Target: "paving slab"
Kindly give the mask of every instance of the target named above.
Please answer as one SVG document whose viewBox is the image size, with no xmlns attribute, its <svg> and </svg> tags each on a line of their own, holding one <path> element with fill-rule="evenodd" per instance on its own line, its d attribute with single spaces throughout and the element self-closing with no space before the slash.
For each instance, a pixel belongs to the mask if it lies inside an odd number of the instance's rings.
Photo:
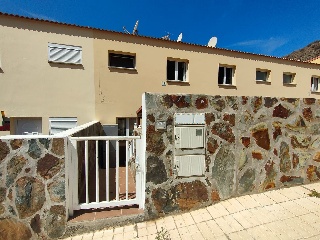
<svg viewBox="0 0 320 240">
<path fill-rule="evenodd" d="M 308 185 L 298 186 L 229 199 L 212 205 L 205 208 L 179 214 L 165 216 L 154 221 L 149 221 L 132 224 L 120 227 L 115 227 L 81 235 L 65 238 L 65 240 L 110 240 L 129 239 L 155 240 L 161 231 L 165 233 L 171 240 L 209 240 L 214 239 L 229 240 L 246 239 L 271 240 L 314 239 L 320 239 L 320 228 L 318 227 L 320 220 L 320 198 L 312 197 L 308 195 L 312 190 L 320 191 L 320 183 L 314 183 Z"/>
</svg>

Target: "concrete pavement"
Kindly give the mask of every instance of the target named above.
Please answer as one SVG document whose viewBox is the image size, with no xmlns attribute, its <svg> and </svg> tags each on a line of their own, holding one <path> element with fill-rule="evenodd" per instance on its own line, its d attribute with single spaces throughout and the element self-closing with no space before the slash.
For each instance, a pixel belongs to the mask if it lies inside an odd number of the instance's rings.
<svg viewBox="0 0 320 240">
<path fill-rule="evenodd" d="M 128 240 L 132 239 L 153 240 L 162 233 L 163 236 L 169 238 L 159 238 L 162 240 L 170 239 L 175 240 L 185 239 L 189 240 L 216 239 L 222 240 L 244 239 L 266 239 L 270 240 L 279 239 L 283 240 L 288 239 L 320 239 L 320 198 L 307 196 L 313 189 L 320 193 L 320 183 L 314 183 L 312 184 L 299 186 L 271 191 L 263 193 L 243 196 L 226 200 L 205 208 L 181 214 L 169 216 L 152 221 L 138 223 L 121 227 L 117 227 L 67 238 L 69 240 Z"/>
</svg>

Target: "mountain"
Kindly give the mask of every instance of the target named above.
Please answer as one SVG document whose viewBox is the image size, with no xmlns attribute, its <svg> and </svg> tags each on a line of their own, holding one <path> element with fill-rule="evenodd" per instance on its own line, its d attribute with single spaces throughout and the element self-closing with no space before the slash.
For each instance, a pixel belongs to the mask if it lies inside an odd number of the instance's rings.
<svg viewBox="0 0 320 240">
<path fill-rule="evenodd" d="M 320 56 L 320 39 L 309 44 L 305 47 L 301 49 L 295 51 L 283 57 L 284 58 L 296 60 L 305 61 L 309 61 Z"/>
</svg>

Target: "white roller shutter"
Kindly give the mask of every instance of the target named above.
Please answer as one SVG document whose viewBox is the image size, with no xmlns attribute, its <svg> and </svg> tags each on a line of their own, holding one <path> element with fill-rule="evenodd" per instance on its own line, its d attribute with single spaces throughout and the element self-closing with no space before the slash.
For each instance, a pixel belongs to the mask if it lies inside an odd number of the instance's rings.
<svg viewBox="0 0 320 240">
<path fill-rule="evenodd" d="M 49 134 L 52 135 L 62 132 L 75 127 L 77 126 L 77 118 L 58 118 L 52 117 L 50 118 L 49 119 Z"/>
</svg>

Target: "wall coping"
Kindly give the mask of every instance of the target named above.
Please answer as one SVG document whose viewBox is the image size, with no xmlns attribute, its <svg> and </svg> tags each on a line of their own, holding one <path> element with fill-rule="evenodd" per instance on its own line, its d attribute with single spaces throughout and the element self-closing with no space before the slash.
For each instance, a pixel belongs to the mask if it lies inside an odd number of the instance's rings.
<svg viewBox="0 0 320 240">
<path fill-rule="evenodd" d="M 97 123 L 99 123 L 99 121 L 92 121 L 87 123 L 86 123 L 79 126 L 74 127 L 76 128 L 69 129 L 60 133 L 54 135 L 52 136 L 61 137 L 67 137 L 79 132 Z"/>
<path fill-rule="evenodd" d="M 62 138 L 71 136 L 76 133 L 93 125 L 99 122 L 97 121 L 91 121 L 93 122 L 86 123 L 84 124 L 71 129 L 69 129 L 60 133 L 53 135 L 12 135 L 0 136 L 0 140 L 4 140 L 23 139 L 35 139 L 50 138 L 48 139 L 57 138 Z"/>
</svg>

